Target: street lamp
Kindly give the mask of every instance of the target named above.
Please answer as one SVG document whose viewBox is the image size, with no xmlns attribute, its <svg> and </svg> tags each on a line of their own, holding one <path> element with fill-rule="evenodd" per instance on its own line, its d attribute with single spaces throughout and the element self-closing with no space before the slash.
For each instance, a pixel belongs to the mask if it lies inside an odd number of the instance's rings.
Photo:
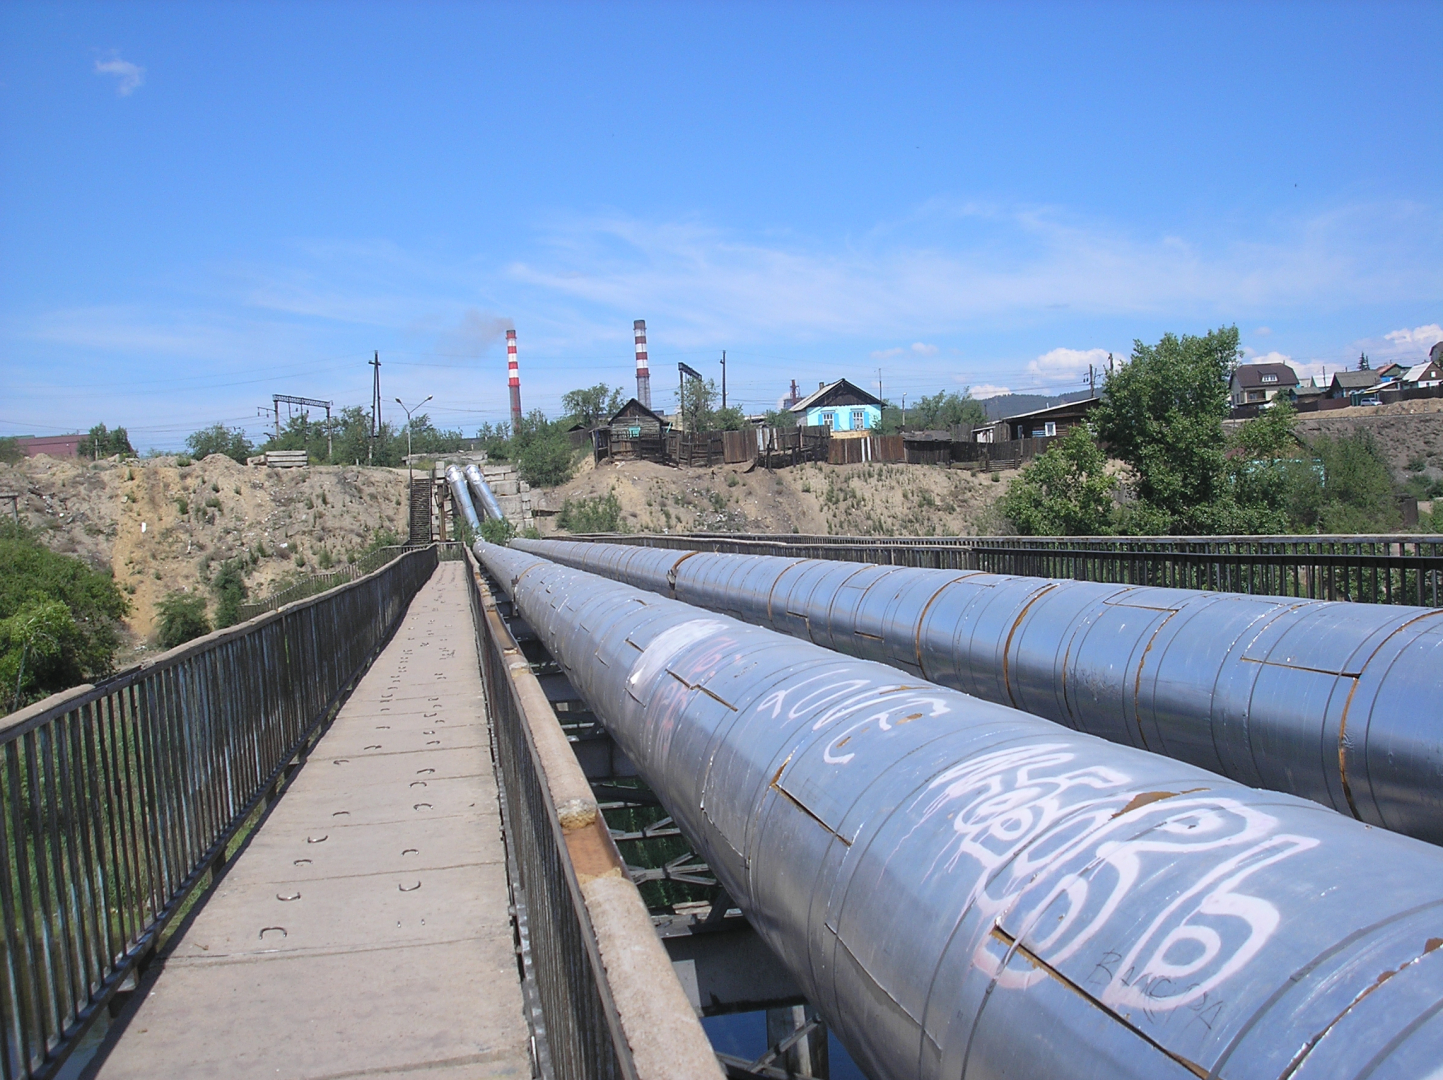
<svg viewBox="0 0 1443 1080">
<path fill-rule="evenodd" d="M 408 409 L 398 396 L 395 400 L 407 414 L 408 460 L 408 493 L 413 483 L 412 444 L 411 429 L 411 420 L 412 414 L 428 401 L 432 400 L 433 395 L 429 395 L 424 400 Z"/>
</svg>

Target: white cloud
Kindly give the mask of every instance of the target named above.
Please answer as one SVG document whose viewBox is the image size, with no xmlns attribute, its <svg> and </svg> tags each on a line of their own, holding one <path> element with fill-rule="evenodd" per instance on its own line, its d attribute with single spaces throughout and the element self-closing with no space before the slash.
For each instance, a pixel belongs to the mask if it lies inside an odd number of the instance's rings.
<svg viewBox="0 0 1443 1080">
<path fill-rule="evenodd" d="M 1069 382 L 1077 382 L 1080 386 L 1092 365 L 1099 375 L 1107 369 L 1109 351 L 1102 348 L 1080 350 L 1065 348 L 1055 348 L 1028 363 L 1027 372 L 1036 379 L 1042 388 L 1053 388 Z"/>
<path fill-rule="evenodd" d="M 1266 354 L 1258 354 L 1251 352 L 1245 364 L 1280 363 L 1290 365 L 1302 383 L 1312 378 L 1316 377 L 1321 381 L 1330 366 L 1334 373 L 1341 368 L 1340 364 L 1323 361 L 1296 361 L 1289 355 L 1276 351 L 1271 351 Z"/>
<path fill-rule="evenodd" d="M 1411 330 L 1403 329 L 1390 332 L 1384 335 L 1387 340 L 1400 344 L 1417 344 L 1430 346 L 1443 338 L 1443 327 L 1436 323 L 1418 327 Z"/>
<path fill-rule="evenodd" d="M 118 55 L 114 55 L 108 60 L 96 60 L 94 69 L 97 74 L 117 76 L 118 80 L 116 91 L 119 96 L 128 96 L 144 82 L 145 67 L 120 59 Z"/>
<path fill-rule="evenodd" d="M 553 298 L 592 303 L 621 313 L 645 309 L 672 328 L 676 345 L 699 346 L 737 333 L 786 334 L 801 342 L 831 337 L 953 333 L 1024 311 L 1231 320 L 1256 309 L 1424 299 L 1443 294 L 1443 266 L 1429 254 L 1443 238 L 1443 213 L 1416 205 L 1357 205 L 1280 225 L 1268 239 L 1231 243 L 1200 234 L 1196 237 L 1130 235 L 1101 222 L 1077 222 L 1053 210 L 929 204 L 901 222 L 884 222 L 848 243 L 751 237 L 695 221 L 654 222 L 615 216 L 558 221 L 544 238 L 541 251 L 507 267 L 508 277 Z"/>
<path fill-rule="evenodd" d="M 1010 387 L 990 384 L 981 384 L 970 387 L 971 396 L 976 399 L 982 400 L 1011 393 Z"/>
<path fill-rule="evenodd" d="M 1260 326 L 1253 331 L 1255 335 L 1264 337 L 1269 336 L 1274 332 L 1267 326 Z"/>
<path fill-rule="evenodd" d="M 1424 354 L 1436 343 L 1443 339 L 1443 327 L 1435 323 L 1408 329 L 1395 330 L 1384 335 L 1385 339 L 1393 344 L 1399 352 L 1411 353 L 1416 351 Z"/>
<path fill-rule="evenodd" d="M 883 350 L 873 350 L 870 354 L 871 358 L 875 360 L 884 360 L 894 358 L 903 355 L 904 350 L 900 348 L 892 348 Z"/>
<path fill-rule="evenodd" d="M 924 343 L 919 341 L 912 344 L 911 349 L 912 353 L 921 356 L 931 356 L 936 355 L 939 351 L 938 347 L 934 345 Z"/>
</svg>

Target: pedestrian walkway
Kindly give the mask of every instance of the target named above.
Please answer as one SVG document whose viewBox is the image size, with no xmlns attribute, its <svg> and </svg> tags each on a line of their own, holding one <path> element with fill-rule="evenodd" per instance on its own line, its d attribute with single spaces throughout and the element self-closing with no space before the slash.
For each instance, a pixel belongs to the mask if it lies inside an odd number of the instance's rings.
<svg viewBox="0 0 1443 1080">
<path fill-rule="evenodd" d="M 98 1073 L 101 1080 L 167 1077 L 408 1078 L 530 1077 L 528 1037 L 508 909 L 506 868 L 464 563 L 443 561 L 412 603 L 403 623 L 273 811 L 186 932 Z"/>
</svg>

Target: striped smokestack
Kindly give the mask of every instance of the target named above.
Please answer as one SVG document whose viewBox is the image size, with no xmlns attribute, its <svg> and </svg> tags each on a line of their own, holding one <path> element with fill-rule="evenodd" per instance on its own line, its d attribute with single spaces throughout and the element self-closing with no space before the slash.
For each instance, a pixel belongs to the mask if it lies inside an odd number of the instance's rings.
<svg viewBox="0 0 1443 1080">
<path fill-rule="evenodd" d="M 512 425 L 513 433 L 519 429 L 522 418 L 516 336 L 515 330 L 511 329 L 506 331 L 508 370 L 508 379 Z"/>
<path fill-rule="evenodd" d="M 645 321 L 639 319 L 634 321 L 635 350 L 636 360 L 637 398 L 645 408 L 651 409 L 651 399 Z"/>
</svg>

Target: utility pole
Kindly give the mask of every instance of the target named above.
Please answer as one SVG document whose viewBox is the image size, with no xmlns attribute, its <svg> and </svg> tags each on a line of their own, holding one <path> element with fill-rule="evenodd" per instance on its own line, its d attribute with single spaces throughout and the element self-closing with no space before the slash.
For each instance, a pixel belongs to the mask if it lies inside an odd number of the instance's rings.
<svg viewBox="0 0 1443 1080">
<path fill-rule="evenodd" d="M 883 399 L 882 369 L 879 366 L 878 371 L 878 382 L 879 390 L 878 395 L 879 401 Z"/>
<path fill-rule="evenodd" d="M 396 403 L 401 406 L 407 415 L 408 465 L 408 500 L 414 479 L 413 474 L 411 425 L 412 414 L 427 402 L 432 399 L 433 395 L 429 395 L 416 405 L 410 408 L 406 407 L 399 397 L 395 399 Z"/>
<path fill-rule="evenodd" d="M 1088 380 L 1090 388 L 1090 397 L 1095 397 L 1095 372 L 1094 365 L 1090 363 Z"/>
<path fill-rule="evenodd" d="M 381 396 L 379 370 L 380 366 L 378 349 L 369 365 L 373 366 L 373 396 L 371 422 L 371 430 L 368 448 L 368 465 L 373 464 L 373 454 L 376 441 L 380 435 L 381 415 Z"/>
<path fill-rule="evenodd" d="M 721 359 L 722 377 L 721 392 L 722 408 L 724 411 L 727 407 L 726 372 L 726 351 L 723 349 Z"/>
</svg>

